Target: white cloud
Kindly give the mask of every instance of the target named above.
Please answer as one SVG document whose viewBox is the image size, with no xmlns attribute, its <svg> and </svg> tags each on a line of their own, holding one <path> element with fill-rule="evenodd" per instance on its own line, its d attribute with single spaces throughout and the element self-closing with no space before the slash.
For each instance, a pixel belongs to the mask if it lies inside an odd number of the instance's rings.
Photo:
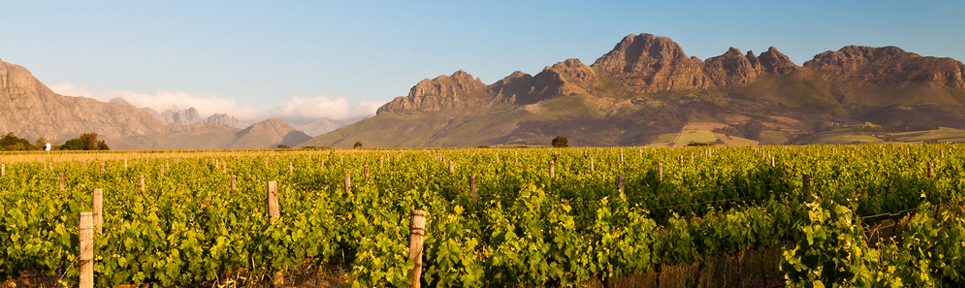
<svg viewBox="0 0 965 288">
<path fill-rule="evenodd" d="M 127 91 L 112 91 L 99 95 L 95 95 L 88 90 L 75 86 L 68 82 L 64 82 L 49 86 L 53 91 L 62 95 L 87 97 L 106 102 L 116 98 L 122 98 L 133 106 L 141 108 L 148 107 L 160 112 L 173 109 L 186 109 L 193 106 L 204 117 L 217 113 L 225 113 L 250 123 L 257 123 L 269 118 L 278 118 L 299 125 L 306 124 L 323 117 L 347 123 L 352 123 L 373 115 L 384 102 L 367 100 L 352 106 L 344 96 L 332 99 L 324 95 L 312 98 L 297 96 L 290 97 L 283 105 L 268 109 L 247 105 L 240 105 L 232 98 L 227 98 L 211 95 L 199 96 L 179 91 L 175 92 L 160 90 L 152 94 L 146 94 Z"/>
</svg>

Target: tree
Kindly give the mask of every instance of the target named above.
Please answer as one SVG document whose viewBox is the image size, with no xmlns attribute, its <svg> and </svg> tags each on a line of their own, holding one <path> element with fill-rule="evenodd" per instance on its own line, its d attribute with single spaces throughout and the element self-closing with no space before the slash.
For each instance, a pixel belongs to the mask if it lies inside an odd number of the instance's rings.
<svg viewBox="0 0 965 288">
<path fill-rule="evenodd" d="M 291 148 L 288 145 L 282 144 L 278 144 L 276 147 L 279 149 L 284 149 Z"/>
<path fill-rule="evenodd" d="M 568 147 L 568 141 L 566 137 L 560 136 L 558 135 L 557 137 L 553 139 L 551 143 L 553 147 L 561 148 L 564 147 Z"/>
<path fill-rule="evenodd" d="M 16 151 L 35 150 L 40 149 L 36 146 L 30 144 L 28 140 L 17 137 L 14 132 L 11 132 L 6 135 L 0 138 L 0 150 L 11 151 Z"/>
<path fill-rule="evenodd" d="M 83 143 L 85 147 L 84 150 L 98 150 L 98 138 L 97 140 L 98 134 L 96 133 L 91 132 L 89 133 L 85 133 L 81 135 L 78 139 Z"/>
<path fill-rule="evenodd" d="M 65 143 L 62 147 L 61 149 L 64 150 L 85 150 L 86 147 L 84 143 L 79 139 L 75 138 L 76 139 L 71 139 L 66 142 Z"/>
<path fill-rule="evenodd" d="M 41 147 L 42 150 L 46 145 L 47 143 L 47 139 L 44 137 L 40 137 L 36 140 L 36 144 L 34 145 Z"/>
<path fill-rule="evenodd" d="M 362 148 L 363 144 L 360 142 L 356 142 L 353 147 L 353 148 L 358 149 L 358 148 Z"/>
<path fill-rule="evenodd" d="M 110 150 L 110 149 L 104 140 L 102 140 L 98 142 L 97 146 L 97 150 Z"/>
</svg>

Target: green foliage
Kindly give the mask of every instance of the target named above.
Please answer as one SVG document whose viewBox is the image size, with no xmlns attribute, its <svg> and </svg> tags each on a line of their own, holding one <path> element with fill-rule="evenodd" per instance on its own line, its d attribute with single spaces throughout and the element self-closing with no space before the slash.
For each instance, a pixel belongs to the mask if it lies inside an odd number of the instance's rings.
<svg viewBox="0 0 965 288">
<path fill-rule="evenodd" d="M 111 150 L 104 140 L 98 140 L 98 134 L 94 133 L 83 133 L 80 137 L 68 140 L 61 148 L 63 150 Z"/>
<path fill-rule="evenodd" d="M 555 148 L 403 151 L 378 150 L 371 153 L 341 153 L 334 151 L 264 152 L 273 156 L 199 157 L 132 157 L 126 171 L 118 160 L 106 160 L 105 174 L 90 162 L 56 161 L 53 172 L 42 162 L 7 162 L 0 189 L 0 279 L 31 270 L 64 277 L 64 286 L 76 284 L 76 267 L 69 269 L 76 256 L 77 214 L 89 210 L 92 188 L 105 188 L 104 233 L 97 236 L 94 266 L 98 288 L 127 284 L 161 286 L 203 286 L 225 278 L 240 268 L 251 272 L 251 281 L 269 281 L 267 276 L 308 266 L 339 267 L 350 271 L 353 287 L 406 287 L 414 263 L 407 258 L 410 210 L 428 210 L 421 282 L 427 287 L 582 286 L 596 279 L 606 281 L 626 276 L 653 273 L 667 265 L 694 265 L 712 257 L 741 255 L 741 251 L 770 249 L 786 244 L 782 266 L 788 286 L 895 287 L 963 287 L 965 236 L 962 201 L 965 196 L 965 145 L 925 145 L 919 153 L 917 147 L 869 145 L 865 146 L 725 147 L 559 149 Z M 910 215 L 897 226 L 893 237 L 869 245 L 865 230 L 875 226 L 880 218 L 854 216 L 889 214 L 901 211 Z M 271 224 L 266 215 L 264 184 L 270 180 L 278 180 L 281 218 Z M 802 204 L 801 174 L 812 175 L 811 190 L 821 201 Z M 468 189 L 469 175 L 475 175 L 478 191 L 474 196 Z M 66 192 L 60 194 L 57 173 L 65 173 Z M 352 175 L 352 192 L 344 190 L 344 174 Z M 230 192 L 229 175 L 237 175 L 238 190 Z M 548 160 L 555 160 L 555 178 L 548 178 Z M 616 176 L 625 176 L 625 189 L 616 189 Z M 776 157 L 776 168 L 761 156 L 766 152 Z M 663 182 L 657 178 L 656 163 L 663 163 Z M 138 175 L 145 175 L 147 189 L 141 193 Z M 934 162 L 934 177 L 927 177 L 927 162 Z M 677 161 L 694 153 L 695 159 L 680 166 Z M 456 173 L 448 173 L 448 161 L 455 162 Z M 369 178 L 363 177 L 363 165 L 369 166 Z M 226 172 L 213 163 L 228 163 Z M 163 174 L 157 167 L 170 164 Z"/>
<path fill-rule="evenodd" d="M 11 132 L 6 135 L 0 138 L 0 148 L 4 151 L 18 151 L 39 150 L 39 147 L 31 144 L 28 140 L 17 137 L 14 132 Z"/>
<path fill-rule="evenodd" d="M 85 143 L 82 140 L 74 138 L 76 139 L 67 140 L 61 149 L 68 150 L 84 150 L 86 147 Z"/>
<path fill-rule="evenodd" d="M 832 201 L 806 203 L 804 209 L 797 213 L 801 214 L 793 234 L 798 243 L 795 247 L 785 251 L 781 269 L 785 272 L 788 284 L 797 287 L 874 287 L 875 279 L 874 270 L 879 259 L 868 246 L 862 228 L 854 223 L 855 219 L 852 210 L 845 206 L 836 204 Z"/>
</svg>

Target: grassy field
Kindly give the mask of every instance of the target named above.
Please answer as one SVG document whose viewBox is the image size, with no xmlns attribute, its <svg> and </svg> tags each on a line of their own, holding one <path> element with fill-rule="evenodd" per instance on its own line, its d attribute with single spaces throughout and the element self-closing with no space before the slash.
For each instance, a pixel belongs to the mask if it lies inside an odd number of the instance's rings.
<svg viewBox="0 0 965 288">
<path fill-rule="evenodd" d="M 685 146 L 691 143 L 711 143 L 715 142 L 717 138 L 711 131 L 705 130 L 691 130 L 687 131 L 682 131 L 674 146 Z"/>
</svg>

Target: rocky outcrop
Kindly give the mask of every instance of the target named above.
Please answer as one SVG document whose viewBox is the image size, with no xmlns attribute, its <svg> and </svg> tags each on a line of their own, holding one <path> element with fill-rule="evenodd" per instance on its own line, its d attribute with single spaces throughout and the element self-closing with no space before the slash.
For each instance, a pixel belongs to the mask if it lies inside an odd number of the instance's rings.
<svg viewBox="0 0 965 288">
<path fill-rule="evenodd" d="M 710 58 L 704 62 L 704 70 L 710 78 L 714 85 L 722 85 L 745 84 L 755 80 L 759 73 L 760 63 L 756 57 L 749 51 L 748 55 L 754 58 L 749 58 L 741 53 L 738 49 L 731 47 L 727 52 L 720 56 Z"/>
<path fill-rule="evenodd" d="M 758 57 L 760 64 L 760 69 L 765 73 L 785 75 L 797 71 L 800 67 L 795 64 L 785 55 L 772 46 Z"/>
<path fill-rule="evenodd" d="M 813 69 L 826 73 L 834 74 L 848 79 L 864 81 L 875 84 L 926 83 L 930 83 L 939 87 L 961 89 L 965 88 L 963 77 L 965 73 L 965 64 L 951 58 L 925 57 L 892 46 L 878 48 L 863 46 L 848 46 L 835 51 L 828 51 L 818 54 L 811 60 L 804 63 L 804 67 Z"/>
<path fill-rule="evenodd" d="M 675 90 L 688 89 L 702 89 L 708 87 L 711 83 L 710 79 L 702 72 L 700 61 L 694 58 L 689 58 L 678 44 L 668 37 L 659 37 L 652 34 L 628 35 L 609 52 L 596 60 L 592 67 L 612 75 L 615 81 L 624 85 L 626 93 L 652 93 Z"/>
<path fill-rule="evenodd" d="M 404 97 L 399 97 L 379 108 L 377 114 L 389 111 L 397 112 L 414 111 L 436 111 L 446 108 L 456 108 L 464 105 L 468 95 L 478 92 L 484 91 L 487 87 L 480 79 L 474 78 L 469 74 L 461 70 L 449 76 L 442 75 L 430 80 L 430 79 L 423 80 L 411 88 L 408 95 Z"/>
</svg>

